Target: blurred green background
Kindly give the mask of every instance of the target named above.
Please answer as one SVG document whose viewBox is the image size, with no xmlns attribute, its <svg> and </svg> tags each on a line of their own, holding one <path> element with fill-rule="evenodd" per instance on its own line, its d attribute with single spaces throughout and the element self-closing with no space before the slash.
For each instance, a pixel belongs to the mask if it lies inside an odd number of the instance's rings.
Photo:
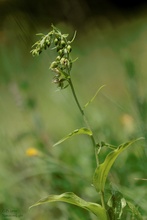
<svg viewBox="0 0 147 220">
<path fill-rule="evenodd" d="M 99 87 L 106 84 L 93 103 L 86 109 L 86 113 L 97 140 L 106 142 L 117 146 L 123 142 L 133 138 L 147 137 L 147 64 L 146 60 L 147 54 L 147 9 L 145 4 L 137 4 L 137 1 L 132 2 L 120 1 L 118 5 L 115 1 L 86 1 L 82 0 L 70 1 L 51 1 L 43 0 L 38 2 L 34 1 L 0 0 L 0 7 L 1 12 L 0 31 L 0 163 L 0 219 L 16 219 L 25 219 L 38 220 L 42 219 L 77 220 L 85 220 L 96 219 L 87 212 L 72 206 L 61 203 L 39 206 L 28 210 L 29 206 L 49 194 L 58 194 L 68 191 L 72 191 L 88 201 L 99 202 L 99 197 L 91 185 L 93 172 L 95 168 L 95 160 L 91 143 L 87 137 L 79 136 L 65 142 L 59 146 L 52 148 L 54 143 L 75 129 L 83 126 L 83 122 L 76 106 L 69 88 L 59 92 L 52 82 L 53 73 L 49 69 L 50 63 L 54 60 L 53 53 L 48 51 L 33 59 L 30 53 L 31 47 L 37 40 L 36 33 L 49 33 L 51 22 L 55 25 L 64 33 L 69 33 L 71 38 L 77 29 L 77 35 L 73 45 L 72 59 L 79 57 L 73 67 L 72 76 L 77 94 L 82 105 L 89 101 Z M 147 179 L 147 143 L 146 139 L 137 143 L 119 157 L 111 171 L 108 182 L 122 192 L 127 199 L 135 202 L 145 219 L 147 219 L 147 181 L 141 179 Z M 102 161 L 106 154 L 105 149 L 101 157 Z"/>
</svg>

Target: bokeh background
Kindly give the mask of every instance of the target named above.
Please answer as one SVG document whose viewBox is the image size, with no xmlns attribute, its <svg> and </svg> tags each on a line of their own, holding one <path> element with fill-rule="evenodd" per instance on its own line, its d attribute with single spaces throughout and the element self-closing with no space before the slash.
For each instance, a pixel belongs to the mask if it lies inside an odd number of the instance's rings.
<svg viewBox="0 0 147 220">
<path fill-rule="evenodd" d="M 42 219 L 77 220 L 85 220 L 96 219 L 87 212 L 75 207 L 61 203 L 44 205 L 28 210 L 29 206 L 49 194 L 58 194 L 68 191 L 72 191 L 88 201 L 99 202 L 99 197 L 91 185 L 93 172 L 95 168 L 95 160 L 92 147 L 88 138 L 81 136 L 75 137 L 54 148 L 51 146 L 58 140 L 75 129 L 83 126 L 83 122 L 73 99 L 70 89 L 58 91 L 52 81 L 52 72 L 48 69 L 54 58 L 52 53 L 48 51 L 35 58 L 30 55 L 31 46 L 38 40 L 36 33 L 48 33 L 52 23 L 65 33 L 69 33 L 71 38 L 77 29 L 77 35 L 73 45 L 72 58 L 78 58 L 73 67 L 72 76 L 78 97 L 83 106 L 95 93 L 100 86 L 105 85 L 93 103 L 87 108 L 86 113 L 96 138 L 98 142 L 103 141 L 117 146 L 130 139 L 141 137 L 147 138 L 147 57 L 147 6 L 146 1 L 74 0 L 53 0 L 32 1 L 24 0 L 0 0 L 0 219 L 7 219 L 9 214 L 10 219 L 25 219 L 38 220 Z M 147 220 L 147 180 L 147 151 L 147 143 L 146 139 L 137 143 L 121 155 L 113 167 L 109 176 L 109 181 L 113 187 L 121 191 L 128 200 L 135 202 L 143 216 Z M 101 160 L 103 160 L 107 152 L 104 148 Z M 110 189 L 110 183 L 106 187 Z"/>
</svg>

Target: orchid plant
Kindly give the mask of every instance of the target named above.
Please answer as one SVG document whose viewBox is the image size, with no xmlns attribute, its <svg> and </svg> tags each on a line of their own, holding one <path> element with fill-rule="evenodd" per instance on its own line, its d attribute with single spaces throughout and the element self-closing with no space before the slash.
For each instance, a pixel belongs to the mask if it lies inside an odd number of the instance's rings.
<svg viewBox="0 0 147 220">
<path fill-rule="evenodd" d="M 129 212 L 130 219 L 142 220 L 142 218 L 140 213 L 135 205 L 125 199 L 123 195 L 119 192 L 115 190 L 111 190 L 111 195 L 106 201 L 105 190 L 105 184 L 109 173 L 112 166 L 119 155 L 124 151 L 129 148 L 132 144 L 141 139 L 139 138 L 134 140 L 128 141 L 118 146 L 113 146 L 109 144 L 102 142 L 97 143 L 92 130 L 87 119 L 85 114 L 85 110 L 93 101 L 103 86 L 99 88 L 91 99 L 82 107 L 80 103 L 76 94 L 71 75 L 72 67 L 76 59 L 73 60 L 71 57 L 72 49 L 72 43 L 76 36 L 76 31 L 72 39 L 73 40 L 68 40 L 68 34 L 62 34 L 60 30 L 53 25 L 51 27 L 51 31 L 46 35 L 41 33 L 39 34 L 40 38 L 32 47 L 31 54 L 34 56 L 38 56 L 45 50 L 51 47 L 51 49 L 56 51 L 57 55 L 54 61 L 50 65 L 50 69 L 54 74 L 52 82 L 61 90 L 70 87 L 76 104 L 80 112 L 86 127 L 76 129 L 70 133 L 53 145 L 56 146 L 60 144 L 73 136 L 84 134 L 90 138 L 91 142 L 92 150 L 94 151 L 96 163 L 95 171 L 93 175 L 92 185 L 95 189 L 100 200 L 100 204 L 86 201 L 74 193 L 72 192 L 66 192 L 60 195 L 50 195 L 40 200 L 30 207 L 30 208 L 46 203 L 61 201 L 75 205 L 87 210 L 92 213 L 100 220 L 106 220 L 127 219 L 123 216 L 126 216 L 125 212 Z M 102 163 L 99 162 L 99 158 L 101 157 L 101 149 L 104 147 L 109 148 L 109 151 Z"/>
</svg>

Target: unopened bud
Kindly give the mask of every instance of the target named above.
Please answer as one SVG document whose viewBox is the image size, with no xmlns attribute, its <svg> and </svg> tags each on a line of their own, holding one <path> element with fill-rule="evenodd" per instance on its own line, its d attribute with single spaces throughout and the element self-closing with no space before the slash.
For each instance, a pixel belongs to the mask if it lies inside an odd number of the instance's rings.
<svg viewBox="0 0 147 220">
<path fill-rule="evenodd" d="M 54 43 L 56 45 L 58 45 L 59 39 L 57 38 L 55 38 Z"/>
<path fill-rule="evenodd" d="M 60 56 L 61 54 L 61 57 L 64 53 L 63 49 L 60 49 L 58 52 Z"/>
<path fill-rule="evenodd" d="M 68 45 L 67 48 L 68 53 L 70 53 L 72 49 L 70 45 Z"/>
<path fill-rule="evenodd" d="M 63 51 L 64 55 L 68 54 L 67 53 L 67 51 L 66 47 Z"/>
<path fill-rule="evenodd" d="M 59 56 L 57 56 L 56 59 L 56 61 L 60 61 L 61 57 Z"/>
<path fill-rule="evenodd" d="M 46 40 L 46 45 L 49 47 L 51 43 L 49 40 Z"/>
<path fill-rule="evenodd" d="M 66 43 L 65 42 L 63 39 L 61 42 L 61 46 L 64 47 Z"/>
<path fill-rule="evenodd" d="M 50 66 L 50 69 L 53 69 L 57 67 L 58 66 L 58 62 L 54 61 L 53 61 Z"/>
</svg>

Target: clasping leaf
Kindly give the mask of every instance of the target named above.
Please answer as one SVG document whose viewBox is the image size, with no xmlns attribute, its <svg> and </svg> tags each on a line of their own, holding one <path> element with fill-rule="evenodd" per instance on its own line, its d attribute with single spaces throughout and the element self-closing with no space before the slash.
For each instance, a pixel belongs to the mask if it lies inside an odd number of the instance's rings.
<svg viewBox="0 0 147 220">
<path fill-rule="evenodd" d="M 71 192 L 67 192 L 60 195 L 50 195 L 47 197 L 38 201 L 38 202 L 31 206 L 30 208 L 46 203 L 55 202 L 64 202 L 75 205 L 82 208 L 87 210 L 91 212 L 97 216 L 98 218 L 98 220 L 107 220 L 107 216 L 106 211 L 102 206 L 96 203 L 88 202 L 82 199 L 73 193 Z"/>
<path fill-rule="evenodd" d="M 117 157 L 125 150 L 131 145 L 137 141 L 141 139 L 143 139 L 144 138 L 140 138 L 133 140 L 120 145 L 118 148 L 110 152 L 105 159 L 103 163 L 98 166 L 95 171 L 93 179 L 93 183 L 97 191 L 100 192 L 100 191 L 104 192 L 105 184 L 108 174 Z"/>
</svg>

